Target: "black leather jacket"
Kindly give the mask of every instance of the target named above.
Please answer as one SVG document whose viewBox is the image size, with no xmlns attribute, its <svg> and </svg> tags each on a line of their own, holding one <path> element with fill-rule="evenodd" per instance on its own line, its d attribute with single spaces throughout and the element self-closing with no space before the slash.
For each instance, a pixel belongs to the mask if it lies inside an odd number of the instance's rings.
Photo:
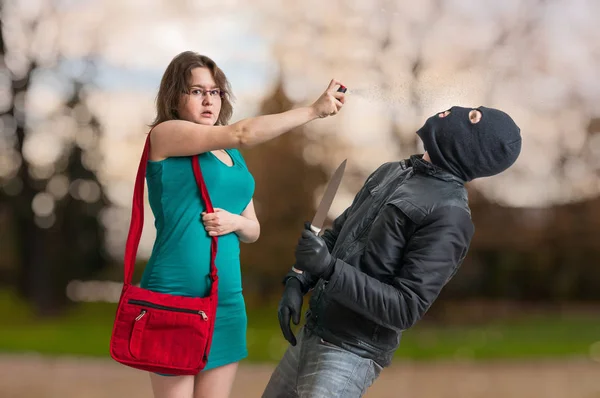
<svg viewBox="0 0 600 398">
<path fill-rule="evenodd" d="M 325 231 L 323 237 L 332 255 L 336 260 L 333 273 L 328 281 L 313 278 L 307 273 L 300 275 L 290 270 L 284 280 L 293 277 L 301 281 L 305 293 L 313 289 L 308 312 L 306 326 L 328 342 L 375 361 L 383 367 L 390 365 L 394 351 L 399 347 L 402 331 L 410 328 L 425 314 L 446 284 L 458 269 L 467 253 L 474 230 L 471 220 L 466 188 L 460 179 L 421 159 L 421 155 L 412 155 L 410 159 L 383 164 L 368 178 L 351 205 L 333 223 L 332 228 Z"/>
</svg>

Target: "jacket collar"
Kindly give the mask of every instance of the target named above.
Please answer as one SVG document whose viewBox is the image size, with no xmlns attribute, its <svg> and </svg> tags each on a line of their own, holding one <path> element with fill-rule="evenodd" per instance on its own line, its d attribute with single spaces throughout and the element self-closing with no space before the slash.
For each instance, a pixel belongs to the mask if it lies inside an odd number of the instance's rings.
<svg viewBox="0 0 600 398">
<path fill-rule="evenodd" d="M 459 183 L 463 184 L 467 183 L 463 179 L 433 164 L 422 159 L 423 154 L 415 154 L 411 155 L 409 159 L 405 160 L 407 166 L 412 167 L 415 173 L 429 175 L 442 180 L 459 182 Z"/>
</svg>

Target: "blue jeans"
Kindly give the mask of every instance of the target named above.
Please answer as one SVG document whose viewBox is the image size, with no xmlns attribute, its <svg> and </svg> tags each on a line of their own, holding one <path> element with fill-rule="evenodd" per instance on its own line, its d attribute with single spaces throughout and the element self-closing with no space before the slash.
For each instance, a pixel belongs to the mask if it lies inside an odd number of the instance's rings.
<svg viewBox="0 0 600 398">
<path fill-rule="evenodd" d="M 378 364 L 371 360 L 359 356 L 325 341 L 315 334 L 303 327 L 298 334 L 296 346 L 289 346 L 283 357 L 274 371 L 261 398 L 360 398 L 379 375 L 382 369 Z"/>
</svg>

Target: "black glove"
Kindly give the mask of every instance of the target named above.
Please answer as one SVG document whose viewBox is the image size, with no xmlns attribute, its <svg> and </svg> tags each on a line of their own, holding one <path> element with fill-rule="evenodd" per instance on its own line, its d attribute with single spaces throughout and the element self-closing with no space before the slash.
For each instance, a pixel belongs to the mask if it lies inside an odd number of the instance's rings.
<svg viewBox="0 0 600 398">
<path fill-rule="evenodd" d="M 285 338 L 292 346 L 296 346 L 296 339 L 291 329 L 290 322 L 290 317 L 296 326 L 300 321 L 300 317 L 303 300 L 303 295 L 301 282 L 297 278 L 291 277 L 286 282 L 284 291 L 278 307 L 278 316 L 281 330 Z"/>
<path fill-rule="evenodd" d="M 320 278 L 329 279 L 334 270 L 335 259 L 330 255 L 325 241 L 310 230 L 310 223 L 306 222 L 305 227 L 299 240 L 295 252 L 295 257 L 296 261 L 295 268 L 309 273 Z"/>
</svg>

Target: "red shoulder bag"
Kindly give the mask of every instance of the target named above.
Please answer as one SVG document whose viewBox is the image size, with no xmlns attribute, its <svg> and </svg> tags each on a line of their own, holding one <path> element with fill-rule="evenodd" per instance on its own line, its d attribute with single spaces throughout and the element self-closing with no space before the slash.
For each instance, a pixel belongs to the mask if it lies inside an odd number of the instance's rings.
<svg viewBox="0 0 600 398">
<path fill-rule="evenodd" d="M 136 178 L 133 198 L 132 215 L 126 246 L 124 260 L 124 282 L 114 322 L 110 343 L 110 354 L 115 361 L 134 368 L 152 372 L 179 375 L 195 375 L 206 365 L 212 341 L 218 297 L 218 279 L 215 261 L 217 250 L 217 237 L 212 237 L 210 255 L 210 277 L 212 282 L 209 296 L 197 298 L 160 293 L 140 288 L 131 284 L 135 261 L 143 226 L 143 199 L 146 168 L 150 147 L 150 134 L 148 134 Z M 194 174 L 207 212 L 214 212 L 199 166 L 198 157 L 194 155 L 191 159 Z"/>
</svg>

